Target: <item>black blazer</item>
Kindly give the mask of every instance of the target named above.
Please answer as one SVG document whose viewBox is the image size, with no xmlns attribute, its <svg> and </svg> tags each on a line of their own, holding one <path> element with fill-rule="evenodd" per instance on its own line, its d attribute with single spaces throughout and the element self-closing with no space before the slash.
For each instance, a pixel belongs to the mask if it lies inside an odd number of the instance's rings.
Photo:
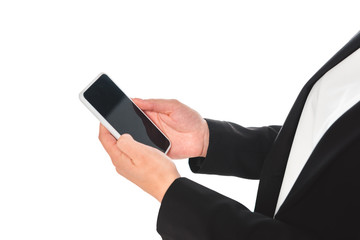
<svg viewBox="0 0 360 240">
<path fill-rule="evenodd" d="M 253 213 L 241 204 L 216 192 L 185 178 L 179 178 L 170 187 L 165 195 L 161 205 L 158 218 L 157 229 L 164 240 L 181 240 L 274 239 L 279 240 L 304 239 L 360 239 L 360 101 L 336 121 L 324 135 L 312 153 L 285 201 L 274 218 L 275 209 L 293 139 L 302 110 L 311 88 L 319 78 L 359 48 L 360 44 L 360 32 L 354 37 L 311 78 L 301 91 L 283 126 L 271 126 L 259 128 L 245 128 L 233 123 L 207 120 L 210 132 L 209 148 L 206 158 L 193 158 L 188 161 L 193 172 L 238 176 L 253 179 L 260 179 L 255 211 Z"/>
</svg>

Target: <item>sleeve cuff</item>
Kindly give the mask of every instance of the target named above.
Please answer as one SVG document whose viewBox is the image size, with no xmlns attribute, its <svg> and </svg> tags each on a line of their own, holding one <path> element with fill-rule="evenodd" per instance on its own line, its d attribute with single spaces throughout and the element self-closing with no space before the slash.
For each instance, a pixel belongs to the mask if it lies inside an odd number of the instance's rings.
<svg viewBox="0 0 360 240">
<path fill-rule="evenodd" d="M 205 221 L 202 219 L 207 219 L 211 213 L 210 211 L 202 211 L 201 202 L 203 202 L 204 192 L 214 192 L 186 178 L 177 178 L 172 184 L 167 191 L 162 201 L 158 216 L 157 225 L 157 230 L 163 239 L 203 239 L 204 236 L 200 236 L 196 237 L 197 227 L 198 226 Z"/>
<path fill-rule="evenodd" d="M 246 128 L 236 124 L 228 122 L 205 119 L 207 122 L 209 130 L 209 143 L 206 158 L 199 157 L 193 158 L 189 158 L 189 165 L 191 170 L 195 173 L 216 174 L 221 175 L 234 176 L 251 179 L 259 179 L 262 169 L 264 161 L 271 148 L 281 126 L 271 126 L 255 128 Z"/>
<path fill-rule="evenodd" d="M 209 119 L 205 119 L 207 122 L 209 129 L 209 144 L 207 152 L 206 158 L 202 157 L 189 158 L 189 166 L 192 172 L 197 173 L 205 173 L 209 174 L 213 173 L 212 168 L 217 169 L 216 165 L 217 159 L 219 159 L 218 153 L 221 152 L 219 149 L 216 149 L 218 145 L 216 142 L 217 139 L 221 139 L 221 133 L 222 135 L 221 129 L 219 132 L 218 129 L 220 127 L 216 126 L 219 125 L 218 121 Z"/>
</svg>

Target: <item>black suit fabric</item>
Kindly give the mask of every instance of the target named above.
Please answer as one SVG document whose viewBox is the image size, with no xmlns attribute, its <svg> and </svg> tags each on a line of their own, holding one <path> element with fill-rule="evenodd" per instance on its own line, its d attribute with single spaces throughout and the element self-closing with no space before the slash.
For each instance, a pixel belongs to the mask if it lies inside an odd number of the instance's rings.
<svg viewBox="0 0 360 240">
<path fill-rule="evenodd" d="M 252 240 L 268 239 L 287 240 L 360 239 L 360 176 L 360 106 L 359 102 L 338 119 L 327 131 L 316 146 L 286 199 L 274 217 L 274 213 L 292 143 L 301 113 L 308 95 L 313 85 L 327 72 L 359 48 L 360 44 L 360 34 L 358 34 L 319 70 L 302 89 L 283 126 L 272 126 L 257 128 L 245 128 L 233 123 L 207 119 L 210 133 L 209 149 L 206 158 L 194 158 L 189 160 L 190 168 L 196 173 L 219 174 L 260 180 L 255 212 L 251 211 L 240 203 L 185 178 L 176 179 L 166 193 L 160 208 L 157 226 L 158 231 L 164 240 L 233 240 L 237 239 Z"/>
</svg>

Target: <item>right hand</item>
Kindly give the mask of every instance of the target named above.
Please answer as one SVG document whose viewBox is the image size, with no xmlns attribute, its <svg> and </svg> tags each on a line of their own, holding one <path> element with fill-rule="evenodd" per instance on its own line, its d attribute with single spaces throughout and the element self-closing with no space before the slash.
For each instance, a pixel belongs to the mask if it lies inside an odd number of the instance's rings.
<svg viewBox="0 0 360 240">
<path fill-rule="evenodd" d="M 209 131 L 207 123 L 196 111 L 183 104 L 176 100 L 168 100 L 154 99 L 144 100 L 135 98 L 133 100 L 135 104 L 145 112 L 148 116 L 161 130 L 169 139 L 171 143 L 171 147 L 168 156 L 174 159 L 178 159 L 194 157 L 206 157 L 207 150 L 209 142 Z"/>
</svg>

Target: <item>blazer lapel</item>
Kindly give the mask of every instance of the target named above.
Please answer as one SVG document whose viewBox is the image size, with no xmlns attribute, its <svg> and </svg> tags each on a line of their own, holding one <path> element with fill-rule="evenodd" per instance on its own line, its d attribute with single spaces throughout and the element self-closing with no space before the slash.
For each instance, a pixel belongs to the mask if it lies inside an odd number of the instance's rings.
<svg viewBox="0 0 360 240">
<path fill-rule="evenodd" d="M 360 137 L 360 101 L 356 104 L 338 119 L 328 130 L 321 139 L 312 153 L 290 192 L 276 215 L 279 215 L 295 204 L 301 197 L 313 184 L 334 158 L 340 150 L 344 150 L 353 140 Z"/>
<path fill-rule="evenodd" d="M 278 135 L 270 152 L 264 162 L 263 170 L 262 171 L 259 185 L 255 211 L 273 218 L 275 210 L 288 158 L 291 148 L 293 140 L 302 111 L 308 95 L 315 83 L 328 71 L 335 66 L 360 47 L 360 32 L 359 32 L 312 77 L 303 88 L 295 102 L 283 126 Z M 299 182 L 297 188 L 301 189 L 302 182 Z"/>
</svg>

